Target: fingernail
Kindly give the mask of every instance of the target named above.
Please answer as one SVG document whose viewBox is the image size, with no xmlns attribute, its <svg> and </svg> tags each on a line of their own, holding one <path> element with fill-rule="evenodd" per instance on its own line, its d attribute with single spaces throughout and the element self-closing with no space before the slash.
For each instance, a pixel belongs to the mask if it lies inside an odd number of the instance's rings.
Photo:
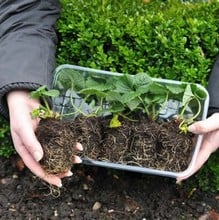
<svg viewBox="0 0 219 220">
<path fill-rule="evenodd" d="M 196 131 L 195 130 L 195 126 L 193 124 L 189 126 L 188 129 L 190 132 Z"/>
<path fill-rule="evenodd" d="M 35 159 L 37 162 L 41 160 L 42 159 L 42 155 L 37 151 L 33 153 L 35 154 L 33 155 Z"/>
<path fill-rule="evenodd" d="M 83 151 L 83 146 L 79 143 L 77 143 L 77 148 L 79 151 Z"/>
<path fill-rule="evenodd" d="M 67 176 L 68 177 L 72 176 L 74 174 L 70 171 L 68 171 Z"/>
<path fill-rule="evenodd" d="M 62 187 L 62 183 L 61 182 L 57 185 L 60 189 Z"/>
<path fill-rule="evenodd" d="M 75 159 L 74 163 L 82 163 L 82 159 L 80 157 L 76 156 L 75 155 Z"/>
</svg>

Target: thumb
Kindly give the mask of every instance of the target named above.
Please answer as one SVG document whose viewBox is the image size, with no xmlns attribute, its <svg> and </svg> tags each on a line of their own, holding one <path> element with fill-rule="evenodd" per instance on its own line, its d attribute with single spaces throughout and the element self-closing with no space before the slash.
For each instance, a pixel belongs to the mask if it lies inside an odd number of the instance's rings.
<svg viewBox="0 0 219 220">
<path fill-rule="evenodd" d="M 214 114 L 205 120 L 196 122 L 188 127 L 188 130 L 193 133 L 198 134 L 203 134 L 219 129 L 219 113 L 216 113 Z"/>
<path fill-rule="evenodd" d="M 181 182 L 181 181 L 186 179 L 188 178 L 198 171 L 204 164 L 208 159 L 213 151 L 214 148 L 216 148 L 216 143 L 210 143 L 205 139 L 204 138 L 202 146 L 198 154 L 193 168 L 188 174 L 184 175 L 182 174 L 181 176 L 177 177 L 177 183 Z"/>
</svg>

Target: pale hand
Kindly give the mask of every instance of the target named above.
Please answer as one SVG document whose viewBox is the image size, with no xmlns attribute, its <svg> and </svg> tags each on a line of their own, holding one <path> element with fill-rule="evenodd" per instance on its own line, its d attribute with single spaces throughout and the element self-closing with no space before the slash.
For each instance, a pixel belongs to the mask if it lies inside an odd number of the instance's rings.
<svg viewBox="0 0 219 220">
<path fill-rule="evenodd" d="M 189 126 L 189 131 L 194 133 L 197 134 L 203 134 L 203 139 L 201 147 L 196 160 L 195 163 L 194 167 L 189 174 L 185 175 L 186 176 L 181 176 L 177 178 L 177 182 L 180 183 L 181 181 L 186 179 L 192 175 L 199 170 L 208 159 L 212 153 L 216 151 L 218 149 L 219 145 L 219 113 L 214 113 L 213 115 L 205 120 L 197 122 Z"/>
<path fill-rule="evenodd" d="M 70 170 L 68 172 L 58 175 L 54 175 L 48 174 L 43 170 L 38 161 L 43 157 L 43 151 L 41 146 L 36 137 L 34 132 L 38 125 L 40 119 L 33 119 L 31 116 L 31 111 L 36 108 L 40 105 L 38 100 L 31 99 L 29 91 L 11 91 L 7 96 L 7 101 L 9 110 L 10 124 L 11 134 L 14 146 L 17 152 L 21 157 L 27 167 L 37 176 L 50 184 L 60 187 L 62 186 L 61 178 L 73 175 Z M 81 161 L 80 157 L 75 156 L 75 160 L 74 163 L 80 163 Z M 76 147 L 77 150 L 82 150 L 82 146 L 78 143 Z"/>
</svg>

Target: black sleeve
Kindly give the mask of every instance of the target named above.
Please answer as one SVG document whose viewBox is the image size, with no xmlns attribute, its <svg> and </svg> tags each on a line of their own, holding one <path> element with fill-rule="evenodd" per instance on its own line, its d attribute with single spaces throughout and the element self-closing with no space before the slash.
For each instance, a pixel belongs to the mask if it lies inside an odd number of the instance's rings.
<svg viewBox="0 0 219 220">
<path fill-rule="evenodd" d="M 3 116 L 8 117 L 8 112 L 6 100 L 6 94 L 10 91 L 18 89 L 22 89 L 33 90 L 43 85 L 51 86 L 52 78 L 52 73 L 55 67 L 55 55 L 57 39 L 55 31 L 55 25 L 60 13 L 60 6 L 58 0 L 24 0 L 22 1 L 12 0 L 0 1 L 0 112 Z"/>
<path fill-rule="evenodd" d="M 219 112 L 219 55 L 218 55 L 214 64 L 211 74 L 209 78 L 208 87 L 207 89 L 209 93 L 210 99 L 208 115 L 210 116 L 212 114 L 216 112 Z"/>
</svg>

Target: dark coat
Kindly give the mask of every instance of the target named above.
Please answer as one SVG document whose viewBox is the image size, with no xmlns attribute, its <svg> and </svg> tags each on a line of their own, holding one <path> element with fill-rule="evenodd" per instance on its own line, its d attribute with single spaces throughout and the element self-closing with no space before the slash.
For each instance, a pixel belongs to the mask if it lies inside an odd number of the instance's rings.
<svg viewBox="0 0 219 220">
<path fill-rule="evenodd" d="M 214 66 L 212 70 L 212 72 L 210 76 L 208 86 L 208 90 L 210 98 L 209 109 L 209 115 L 213 114 L 215 112 L 219 112 L 219 55 L 218 55 L 214 64 Z"/>
<path fill-rule="evenodd" d="M 10 90 L 21 89 L 34 90 L 42 85 L 46 85 L 50 88 L 52 80 L 52 73 L 55 67 L 55 55 L 57 39 L 54 27 L 60 13 L 60 5 L 58 0 L 0 0 L 0 113 L 6 117 L 8 117 L 8 111 L 6 101 L 6 95 Z"/>
</svg>

